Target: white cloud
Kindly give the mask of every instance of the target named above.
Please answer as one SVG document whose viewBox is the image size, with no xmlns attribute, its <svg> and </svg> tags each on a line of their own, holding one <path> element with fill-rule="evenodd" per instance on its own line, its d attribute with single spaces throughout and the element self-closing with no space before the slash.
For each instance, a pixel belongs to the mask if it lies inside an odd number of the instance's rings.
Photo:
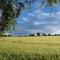
<svg viewBox="0 0 60 60">
<path fill-rule="evenodd" d="M 48 25 L 47 28 L 52 30 L 51 33 L 54 34 L 60 34 L 60 30 L 59 26 L 56 26 Z"/>
<path fill-rule="evenodd" d="M 32 19 L 31 20 L 32 26 L 33 28 L 30 27 L 31 23 L 29 26 L 28 25 L 26 25 L 31 28 L 26 30 L 26 31 L 31 33 L 35 33 L 39 32 L 43 33 L 47 32 L 45 33 L 52 33 L 52 34 L 56 33 L 60 33 L 60 29 L 59 28 L 60 26 L 58 25 L 60 22 L 60 12 L 55 12 L 57 13 L 51 12 L 53 13 L 48 13 L 42 12 L 38 13 L 39 11 L 35 14 L 35 13 L 28 14 L 30 15 Z M 26 20 L 28 19 L 24 18 L 22 19 Z M 39 19 L 38 20 L 38 18 L 39 18 Z M 34 28 L 35 28 L 35 29 L 34 30 Z M 37 30 L 37 28 L 38 28 L 38 29 Z"/>
<path fill-rule="evenodd" d="M 24 17 L 21 18 L 26 22 L 29 22 L 28 18 Z"/>
<path fill-rule="evenodd" d="M 25 33 L 26 31 L 27 33 L 37 33 L 37 32 L 40 32 L 40 33 L 60 33 L 60 8 L 57 8 L 60 7 L 60 5 L 55 7 L 47 7 L 47 8 L 42 8 L 41 10 L 40 6 L 37 5 L 40 5 L 40 3 L 35 5 L 33 4 L 34 6 L 32 7 L 32 9 L 28 9 L 28 11 L 25 12 L 25 13 L 24 12 L 21 19 L 22 19 L 22 21 L 20 21 L 20 22 L 18 21 L 19 22 L 19 27 L 17 27 L 17 31 L 18 33 L 20 32 L 23 33 L 23 32 Z M 20 22 L 23 22 L 20 24 Z M 19 27 L 22 27 L 22 28 L 19 28 Z M 55 9 L 57 9 L 55 10 Z M 57 12 L 57 11 L 59 11 Z M 51 11 L 52 11 L 52 12 Z M 47 12 L 47 13 L 46 13 Z M 24 23 L 24 24 L 23 23 Z"/>
<path fill-rule="evenodd" d="M 36 21 L 32 22 L 35 24 L 33 25 L 40 25 L 40 23 Z"/>
<path fill-rule="evenodd" d="M 50 13 L 42 13 L 42 12 L 38 14 L 37 17 L 38 18 L 40 19 L 45 18 L 50 16 Z"/>
<path fill-rule="evenodd" d="M 60 15 L 60 12 L 55 13 L 59 15 Z"/>
<path fill-rule="evenodd" d="M 51 15 L 48 13 L 41 13 L 42 16 L 46 16 L 44 17 Z"/>
<path fill-rule="evenodd" d="M 60 34 L 60 30 L 56 30 L 54 33 L 56 34 Z"/>
<path fill-rule="evenodd" d="M 33 21 L 33 24 L 36 25 L 46 24 L 46 23 L 35 21 Z"/>
<path fill-rule="evenodd" d="M 60 28 L 54 27 L 56 28 L 51 29 L 54 31 L 51 33 L 55 34 L 53 33 L 57 34 L 60 34 Z"/>
<path fill-rule="evenodd" d="M 50 16 L 50 13 L 41 12 L 43 11 L 36 9 L 38 10 L 36 10 L 32 13 L 28 13 L 29 16 L 39 18 L 39 19 L 44 18 Z"/>
</svg>

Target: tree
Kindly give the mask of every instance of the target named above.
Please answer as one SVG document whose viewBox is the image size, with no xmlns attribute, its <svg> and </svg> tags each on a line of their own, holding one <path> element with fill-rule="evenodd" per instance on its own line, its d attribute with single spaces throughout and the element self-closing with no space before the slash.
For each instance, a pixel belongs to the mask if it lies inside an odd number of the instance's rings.
<svg viewBox="0 0 60 60">
<path fill-rule="evenodd" d="M 29 36 L 36 36 L 33 34 L 29 34 Z"/>
<path fill-rule="evenodd" d="M 46 36 L 46 34 L 44 33 L 41 35 Z"/>
<path fill-rule="evenodd" d="M 60 0 L 43 0 L 42 4 L 43 2 L 43 5 L 47 5 L 52 6 L 57 3 L 60 2 Z"/>
<path fill-rule="evenodd" d="M 22 11 L 23 10 L 25 9 L 23 8 L 27 8 L 25 7 L 36 1 L 39 1 L 37 0 L 0 0 L 0 35 L 3 35 L 5 31 L 14 30 L 15 28 L 16 23 L 16 19 L 20 14 Z M 58 0 L 43 0 L 42 4 L 44 5 L 47 4 L 52 6 L 53 4 L 57 3 Z M 59 0 L 59 1 L 60 1 L 60 0 Z"/>
<path fill-rule="evenodd" d="M 22 0 L 24 1 L 20 0 L 0 0 L 0 35 L 4 34 L 4 32 L 10 30 L 14 30 L 15 28 L 16 23 L 16 19 L 20 14 L 22 11 L 23 9 L 24 11 L 24 7 L 25 9 L 27 5 L 35 1 L 33 0 Z"/>
<path fill-rule="evenodd" d="M 40 36 L 41 33 L 40 34 L 38 31 L 37 36 Z"/>
<path fill-rule="evenodd" d="M 58 2 L 60 2 L 60 0 L 47 0 L 47 3 L 50 5 L 52 5 Z"/>
<path fill-rule="evenodd" d="M 49 36 L 51 36 L 50 32 L 48 35 Z"/>
</svg>

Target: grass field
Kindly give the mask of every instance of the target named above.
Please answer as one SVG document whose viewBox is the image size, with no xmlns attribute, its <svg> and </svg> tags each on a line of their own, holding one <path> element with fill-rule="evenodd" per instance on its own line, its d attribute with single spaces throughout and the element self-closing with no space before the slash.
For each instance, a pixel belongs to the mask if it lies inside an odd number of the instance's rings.
<svg viewBox="0 0 60 60">
<path fill-rule="evenodd" d="M 39 37 L 0 37 L 0 60 L 60 60 L 60 36 L 41 36 Z"/>
</svg>

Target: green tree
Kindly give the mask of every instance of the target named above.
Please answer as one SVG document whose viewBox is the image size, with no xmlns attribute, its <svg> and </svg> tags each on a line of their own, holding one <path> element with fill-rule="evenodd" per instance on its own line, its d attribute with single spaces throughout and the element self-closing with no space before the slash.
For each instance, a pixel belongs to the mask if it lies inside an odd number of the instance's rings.
<svg viewBox="0 0 60 60">
<path fill-rule="evenodd" d="M 42 2 L 43 4 L 41 5 L 47 5 L 52 6 L 57 3 L 60 3 L 60 0 L 43 0 Z"/>
<path fill-rule="evenodd" d="M 27 7 L 25 6 L 27 6 L 31 3 L 35 1 L 31 0 L 22 0 L 24 1 L 20 0 L 0 0 L 0 35 L 3 35 L 4 32 L 10 30 L 14 30 L 15 28 L 16 23 L 16 19 L 20 14 L 22 11 L 23 10 L 25 10 L 23 9 Z"/>
<path fill-rule="evenodd" d="M 52 6 L 57 3 L 60 2 L 60 0 L 47 0 L 47 4 L 51 5 Z"/>
<path fill-rule="evenodd" d="M 42 34 L 38 32 L 37 35 L 38 36 L 40 36 Z"/>
</svg>

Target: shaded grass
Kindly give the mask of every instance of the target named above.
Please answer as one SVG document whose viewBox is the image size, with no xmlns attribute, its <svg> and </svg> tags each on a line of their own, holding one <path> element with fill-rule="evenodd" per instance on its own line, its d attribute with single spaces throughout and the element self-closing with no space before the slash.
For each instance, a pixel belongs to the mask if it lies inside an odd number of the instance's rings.
<svg viewBox="0 0 60 60">
<path fill-rule="evenodd" d="M 35 53 L 37 52 L 34 53 L 30 52 L 32 53 L 28 52 L 24 52 L 24 51 L 19 53 L 19 54 L 12 52 L 0 52 L 0 60 L 60 60 L 60 52 L 54 51 L 56 52 L 51 51 L 47 50 L 49 51 L 44 50 L 43 52 L 39 51 L 42 53 Z"/>
</svg>

